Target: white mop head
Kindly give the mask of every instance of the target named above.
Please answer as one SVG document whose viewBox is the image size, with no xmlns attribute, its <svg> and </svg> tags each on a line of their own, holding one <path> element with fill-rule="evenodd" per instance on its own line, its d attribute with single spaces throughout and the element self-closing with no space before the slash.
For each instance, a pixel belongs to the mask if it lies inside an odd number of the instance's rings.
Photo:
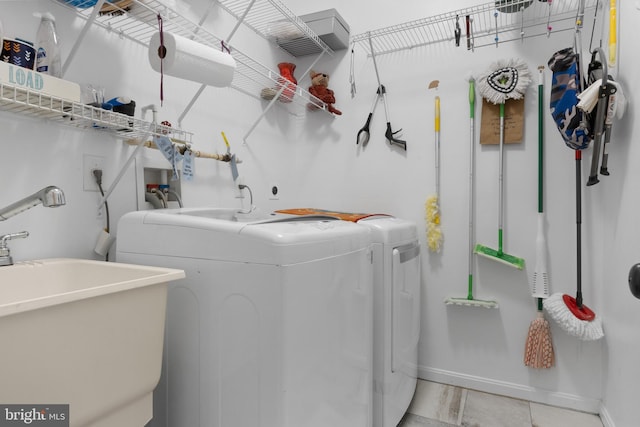
<svg viewBox="0 0 640 427">
<path fill-rule="evenodd" d="M 577 318 L 569 309 L 563 300 L 563 294 L 557 293 L 544 300 L 543 304 L 544 308 L 552 319 L 566 332 L 571 335 L 585 341 L 592 341 L 601 339 L 604 335 L 600 318 L 596 316 L 592 321 L 584 321 Z"/>
<path fill-rule="evenodd" d="M 523 61 L 517 58 L 513 58 L 508 60 L 500 60 L 492 64 L 491 69 L 477 79 L 477 87 L 481 96 L 489 102 L 496 104 L 500 104 L 505 103 L 507 99 L 521 99 L 526 91 L 527 86 L 531 83 L 531 75 L 527 66 Z"/>
</svg>

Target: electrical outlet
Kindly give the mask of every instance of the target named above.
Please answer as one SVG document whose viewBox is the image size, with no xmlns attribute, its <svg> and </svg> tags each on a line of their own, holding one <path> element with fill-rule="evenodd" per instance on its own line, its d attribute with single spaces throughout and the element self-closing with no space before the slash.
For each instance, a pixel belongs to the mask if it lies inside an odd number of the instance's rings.
<svg viewBox="0 0 640 427">
<path fill-rule="evenodd" d="M 275 183 L 271 183 L 268 187 L 268 199 L 271 200 L 279 200 L 280 192 L 280 187 Z"/>
<path fill-rule="evenodd" d="M 93 170 L 99 169 L 103 171 L 103 180 L 104 178 L 104 168 L 105 158 L 102 156 L 83 154 L 83 190 L 86 191 L 99 191 L 95 178 L 93 174 Z"/>
</svg>

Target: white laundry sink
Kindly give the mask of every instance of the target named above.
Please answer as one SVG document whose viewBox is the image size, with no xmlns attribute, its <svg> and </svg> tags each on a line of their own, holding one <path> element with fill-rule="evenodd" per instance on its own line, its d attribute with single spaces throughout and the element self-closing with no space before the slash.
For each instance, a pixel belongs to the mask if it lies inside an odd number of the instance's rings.
<svg viewBox="0 0 640 427">
<path fill-rule="evenodd" d="M 0 268 L 0 377 L 0 403 L 5 404 L 37 405 L 44 404 L 69 404 L 70 426 L 112 427 L 121 426 L 142 427 L 152 418 L 152 393 L 160 378 L 167 290 L 167 282 L 186 277 L 183 270 L 88 260 L 62 258 L 23 262 Z"/>
</svg>

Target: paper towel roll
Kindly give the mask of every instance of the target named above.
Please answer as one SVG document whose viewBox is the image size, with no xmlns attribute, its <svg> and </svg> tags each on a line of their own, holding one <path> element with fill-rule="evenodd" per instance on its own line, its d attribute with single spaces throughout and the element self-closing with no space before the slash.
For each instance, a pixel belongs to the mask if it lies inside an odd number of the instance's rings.
<svg viewBox="0 0 640 427">
<path fill-rule="evenodd" d="M 163 64 L 163 73 L 172 76 L 213 86 L 222 87 L 228 86 L 233 79 L 236 63 L 231 55 L 178 35 L 164 31 L 163 35 L 166 52 Z M 161 56 L 160 33 L 156 32 L 151 38 L 149 46 L 149 60 L 152 67 L 155 71 L 160 72 Z"/>
</svg>

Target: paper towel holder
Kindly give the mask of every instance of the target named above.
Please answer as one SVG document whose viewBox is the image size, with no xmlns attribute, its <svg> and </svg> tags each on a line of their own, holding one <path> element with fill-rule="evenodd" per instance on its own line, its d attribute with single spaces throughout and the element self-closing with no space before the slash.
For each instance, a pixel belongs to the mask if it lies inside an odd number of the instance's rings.
<svg viewBox="0 0 640 427">
<path fill-rule="evenodd" d="M 206 85 L 218 87 L 228 87 L 233 80 L 236 67 L 236 62 L 231 54 L 222 52 L 214 48 L 179 35 L 164 31 L 159 31 L 152 36 L 149 44 L 148 55 L 152 69 L 162 74 L 200 83 Z"/>
</svg>

